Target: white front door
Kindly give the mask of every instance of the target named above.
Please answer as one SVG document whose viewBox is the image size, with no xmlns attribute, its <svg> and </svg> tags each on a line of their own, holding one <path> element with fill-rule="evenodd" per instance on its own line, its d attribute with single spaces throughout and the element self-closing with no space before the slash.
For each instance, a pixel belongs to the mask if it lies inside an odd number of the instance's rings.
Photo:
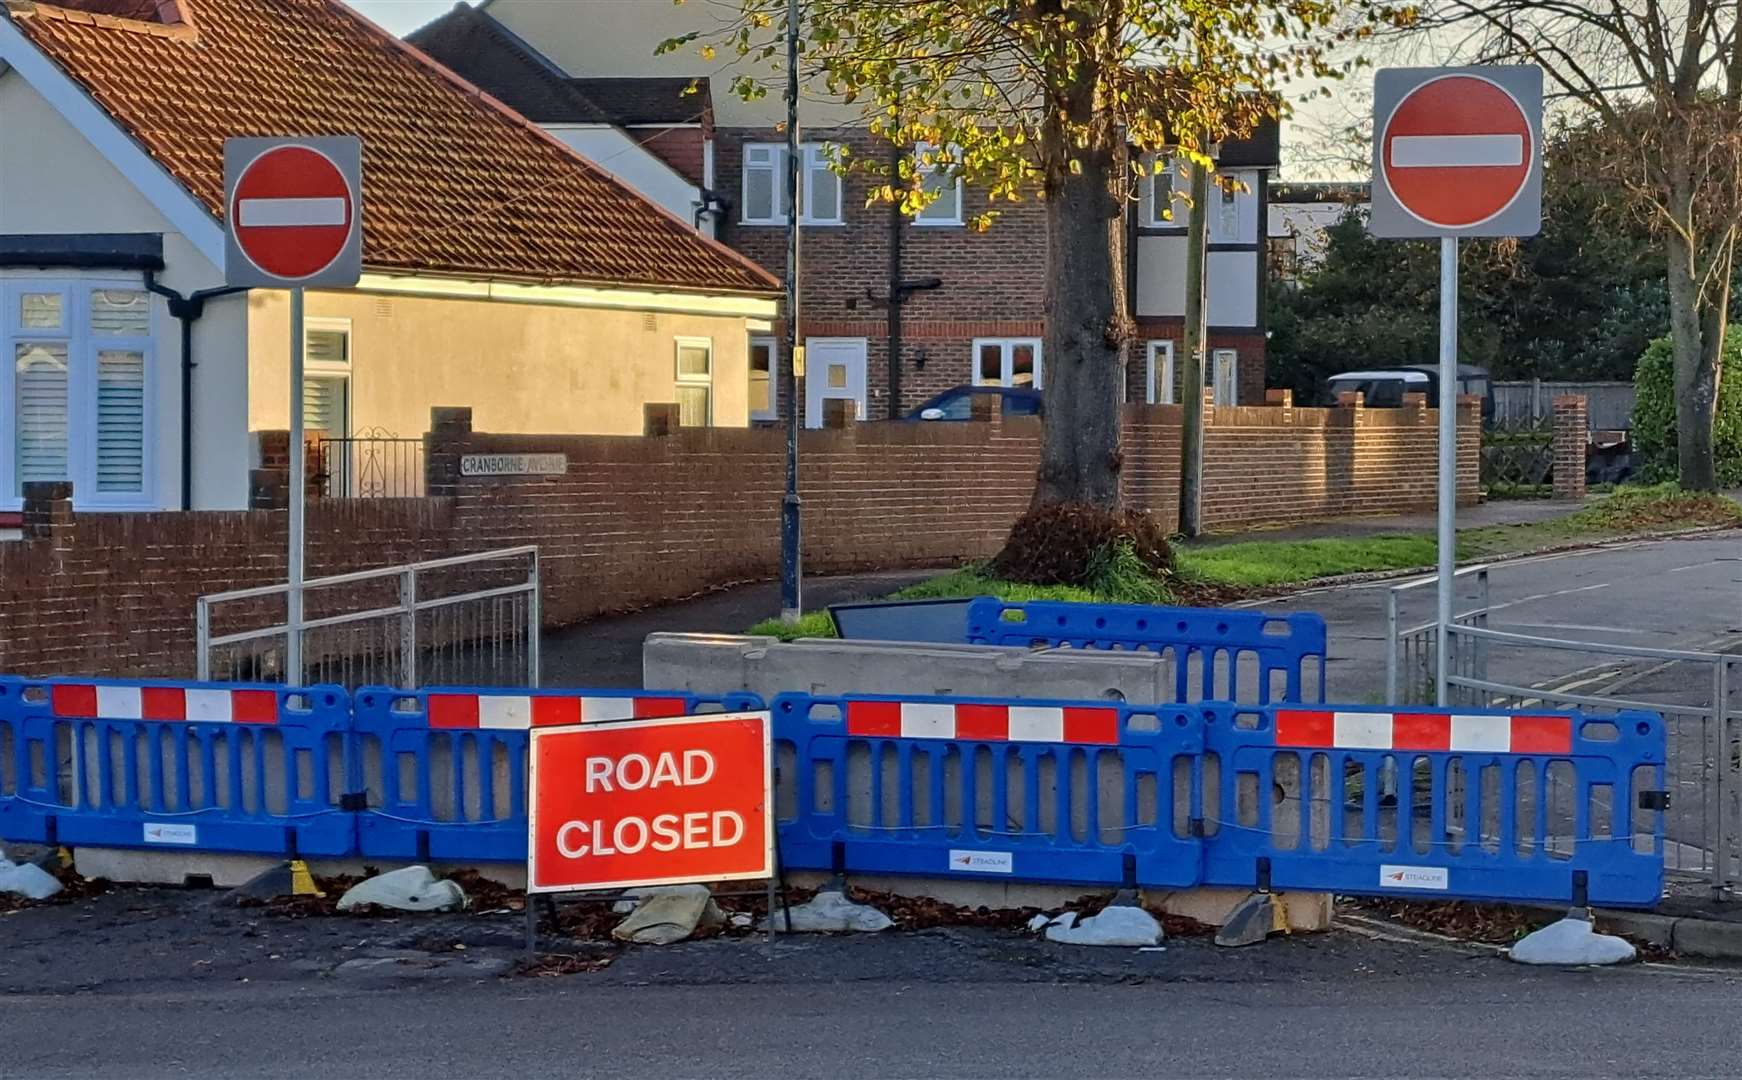
<svg viewBox="0 0 1742 1080">
<path fill-rule="evenodd" d="M 807 338 L 805 364 L 806 427 L 819 428 L 823 426 L 824 402 L 830 399 L 847 399 L 856 402 L 858 420 L 867 418 L 867 340 L 863 338 Z"/>
</svg>

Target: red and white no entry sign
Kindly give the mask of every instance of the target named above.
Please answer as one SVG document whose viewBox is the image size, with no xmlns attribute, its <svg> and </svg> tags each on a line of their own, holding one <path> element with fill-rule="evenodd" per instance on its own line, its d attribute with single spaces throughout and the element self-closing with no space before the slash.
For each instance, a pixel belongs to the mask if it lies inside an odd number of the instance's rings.
<svg viewBox="0 0 1742 1080">
<path fill-rule="evenodd" d="M 1368 228 L 1373 236 L 1396 238 L 1526 237 L 1536 235 L 1541 227 L 1542 70 L 1532 66 L 1481 66 L 1434 69 L 1385 68 L 1376 73 L 1372 200 Z"/>
<path fill-rule="evenodd" d="M 295 286 L 354 285 L 360 269 L 360 145 L 354 137 L 310 139 L 236 139 L 226 146 L 226 209 L 229 240 L 227 278 L 231 284 Z"/>
<path fill-rule="evenodd" d="M 1382 179 L 1402 209 L 1427 226 L 1451 230 L 1473 228 L 1499 216 L 1524 193 L 1535 163 L 1533 124 L 1517 97 L 1490 78 L 1469 74 L 1450 74 L 1424 82 L 1405 94 L 1385 120 L 1380 135 Z"/>
</svg>

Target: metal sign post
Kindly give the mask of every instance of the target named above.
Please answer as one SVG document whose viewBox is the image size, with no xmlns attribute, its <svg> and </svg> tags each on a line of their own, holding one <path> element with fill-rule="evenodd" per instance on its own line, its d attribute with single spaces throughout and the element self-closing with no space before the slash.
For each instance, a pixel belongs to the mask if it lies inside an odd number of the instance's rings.
<svg viewBox="0 0 1742 1080">
<path fill-rule="evenodd" d="M 1437 604 L 1436 669 L 1436 705 L 1448 705 L 1450 660 L 1450 628 L 1454 619 L 1456 556 L 1455 506 L 1456 502 L 1457 372 L 1459 237 L 1449 234 L 1440 239 L 1441 255 L 1438 427 Z"/>
<path fill-rule="evenodd" d="M 289 419 L 289 468 L 286 618 L 286 655 L 285 676 L 287 685 L 296 686 L 303 682 L 302 643 L 307 455 L 305 436 L 304 393 L 305 340 L 304 289 L 297 287 L 290 290 Z"/>
<path fill-rule="evenodd" d="M 303 683 L 302 642 L 307 460 L 304 409 L 304 288 L 309 286 L 346 287 L 357 284 L 362 269 L 362 143 L 354 136 L 234 139 L 225 141 L 226 283 L 232 286 L 286 288 L 289 292 L 289 465 L 285 679 L 292 687 Z"/>
<path fill-rule="evenodd" d="M 1371 233 L 1379 237 L 1440 239 L 1441 271 L 1438 415 L 1436 703 L 1448 705 L 1455 580 L 1458 366 L 1457 340 L 1459 240 L 1463 237 L 1533 236 L 1540 231 L 1542 170 L 1542 71 L 1535 66 L 1439 69 L 1386 69 L 1376 73 Z"/>
</svg>

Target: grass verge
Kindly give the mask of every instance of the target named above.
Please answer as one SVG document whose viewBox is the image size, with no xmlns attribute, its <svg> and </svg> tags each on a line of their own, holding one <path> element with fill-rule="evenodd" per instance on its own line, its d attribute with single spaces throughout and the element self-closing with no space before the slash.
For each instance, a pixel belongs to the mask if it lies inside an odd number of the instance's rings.
<svg viewBox="0 0 1742 1080">
<path fill-rule="evenodd" d="M 1193 603 L 1213 603 L 1344 574 L 1401 571 L 1432 566 L 1436 557 L 1434 536 L 1427 532 L 1366 537 L 1299 540 L 1255 540 L 1201 547 L 1184 544 L 1175 547 L 1176 575 L 1158 601 L 1155 580 L 1139 581 L 1125 571 L 1098 576 L 1098 588 L 1024 585 L 987 576 L 983 564 L 973 564 L 894 593 L 892 599 L 942 599 L 989 595 L 1011 601 L 1050 600 L 1131 603 L 1168 603 L 1171 595 Z M 1458 532 L 1458 556 L 1467 561 L 1642 534 L 1724 525 L 1742 525 L 1742 506 L 1721 495 L 1683 493 L 1673 483 L 1649 487 L 1623 487 L 1596 504 L 1561 517 L 1526 524 L 1483 526 Z M 827 611 L 808 613 L 792 627 L 774 619 L 759 623 L 747 632 L 783 638 L 837 636 Z"/>
</svg>

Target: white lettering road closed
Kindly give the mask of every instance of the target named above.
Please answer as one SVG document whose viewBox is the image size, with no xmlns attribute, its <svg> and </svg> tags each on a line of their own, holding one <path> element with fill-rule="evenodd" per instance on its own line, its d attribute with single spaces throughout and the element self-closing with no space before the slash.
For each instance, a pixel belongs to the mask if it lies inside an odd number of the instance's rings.
<svg viewBox="0 0 1742 1080">
<path fill-rule="evenodd" d="M 529 892 L 552 892 L 769 877 L 773 871 L 769 713 L 758 712 L 533 728 L 529 788 Z"/>
</svg>

